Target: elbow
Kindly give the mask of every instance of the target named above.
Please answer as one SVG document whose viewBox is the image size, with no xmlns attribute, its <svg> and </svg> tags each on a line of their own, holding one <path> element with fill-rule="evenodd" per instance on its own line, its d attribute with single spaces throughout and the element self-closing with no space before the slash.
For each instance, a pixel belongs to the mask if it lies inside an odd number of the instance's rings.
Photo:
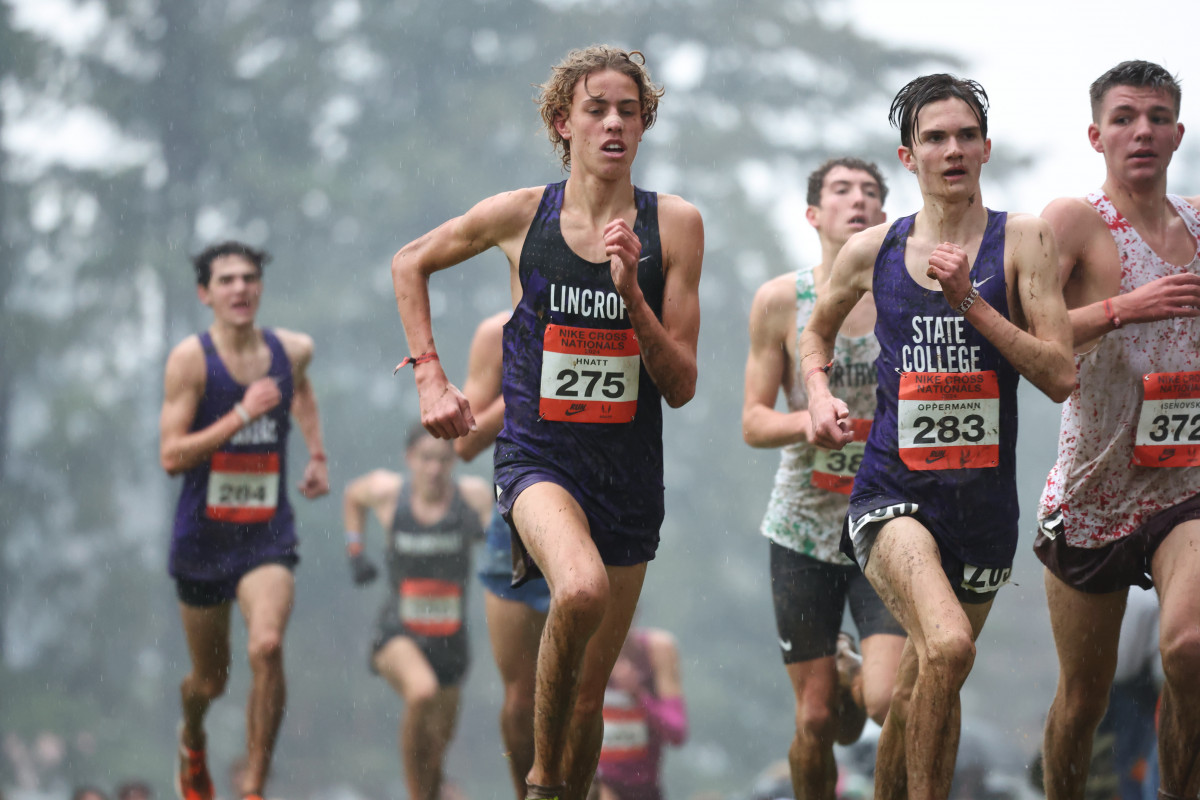
<svg viewBox="0 0 1200 800">
<path fill-rule="evenodd" d="M 1041 387 L 1043 392 L 1054 402 L 1060 404 L 1066 401 L 1075 390 L 1075 372 L 1073 367 L 1069 370 L 1060 370 L 1052 376 L 1045 386 Z"/>
<path fill-rule="evenodd" d="M 453 442 L 453 448 L 457 457 L 464 462 L 470 463 L 481 451 L 481 448 L 477 447 L 475 443 L 475 438 L 469 434 L 467 436 L 456 438 Z"/>
<path fill-rule="evenodd" d="M 393 256 L 390 269 L 394 287 L 398 287 L 408 284 L 411 266 L 413 262 L 408 251 L 409 246 L 406 245 Z"/>
<path fill-rule="evenodd" d="M 669 392 L 663 392 L 664 398 L 671 408 L 680 408 L 691 400 L 695 395 L 697 379 L 696 369 L 693 367 L 675 384 Z"/>
<path fill-rule="evenodd" d="M 160 451 L 160 465 L 164 472 L 170 477 L 174 477 L 182 473 L 184 470 L 178 459 L 169 454 L 166 450 Z"/>
</svg>

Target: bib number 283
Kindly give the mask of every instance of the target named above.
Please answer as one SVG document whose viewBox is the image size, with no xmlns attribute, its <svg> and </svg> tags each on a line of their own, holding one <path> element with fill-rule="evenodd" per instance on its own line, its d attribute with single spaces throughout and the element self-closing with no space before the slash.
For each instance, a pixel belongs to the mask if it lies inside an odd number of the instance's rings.
<svg viewBox="0 0 1200 800">
<path fill-rule="evenodd" d="M 640 368 L 640 351 L 632 329 L 614 330 L 580 328 L 550 324 L 546 327 L 543 343 L 543 360 L 541 376 L 539 414 L 544 419 L 554 421 L 605 423 L 623 423 L 632 421 L 636 413 Z"/>
</svg>

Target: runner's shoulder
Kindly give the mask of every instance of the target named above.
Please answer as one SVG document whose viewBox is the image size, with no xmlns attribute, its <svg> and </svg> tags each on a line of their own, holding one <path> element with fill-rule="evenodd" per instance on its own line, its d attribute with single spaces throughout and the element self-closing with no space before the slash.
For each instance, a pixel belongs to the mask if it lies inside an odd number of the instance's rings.
<svg viewBox="0 0 1200 800">
<path fill-rule="evenodd" d="M 179 381 L 185 383 L 198 383 L 203 384 L 206 376 L 206 361 L 204 351 L 198 334 L 191 334 L 173 347 L 169 354 L 166 362 L 165 373 L 167 381 Z"/>
<path fill-rule="evenodd" d="M 272 328 L 271 330 L 279 340 L 293 366 L 305 366 L 312 360 L 315 344 L 311 336 L 304 333 L 281 328 Z"/>
</svg>

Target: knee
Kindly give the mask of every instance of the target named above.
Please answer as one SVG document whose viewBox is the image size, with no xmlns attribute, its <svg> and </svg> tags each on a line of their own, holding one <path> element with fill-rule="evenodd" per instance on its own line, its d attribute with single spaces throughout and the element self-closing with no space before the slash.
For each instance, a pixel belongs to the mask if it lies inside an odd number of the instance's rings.
<svg viewBox="0 0 1200 800">
<path fill-rule="evenodd" d="M 185 680 L 183 690 L 185 695 L 197 695 L 207 700 L 211 701 L 223 695 L 226 688 L 229 672 L 227 667 L 212 675 L 201 675 L 194 673 Z"/>
<path fill-rule="evenodd" d="M 1189 691 L 1195 686 L 1195 676 L 1200 669 L 1200 628 L 1191 626 L 1186 629 L 1164 635 L 1161 645 L 1162 664 L 1165 679 L 1173 688 L 1188 687 Z"/>
<path fill-rule="evenodd" d="M 257 633 L 251 636 L 248 645 L 248 656 L 251 667 L 255 670 L 281 666 L 283 654 L 283 644 L 281 632 Z"/>
<path fill-rule="evenodd" d="M 534 709 L 533 698 L 533 692 L 521 683 L 506 684 L 503 707 L 503 712 L 506 718 L 516 721 L 521 721 L 532 718 Z"/>
<path fill-rule="evenodd" d="M 436 682 L 414 681 L 411 685 L 406 687 L 404 694 L 405 703 L 411 712 L 422 713 L 428 710 L 433 704 L 439 688 Z"/>
<path fill-rule="evenodd" d="M 921 666 L 929 670 L 934 676 L 956 688 L 961 688 L 972 668 L 976 652 L 975 645 L 968 630 L 947 630 L 941 635 L 928 641 L 925 663 Z"/>
<path fill-rule="evenodd" d="M 554 589 L 552 596 L 553 612 L 570 620 L 577 626 L 593 630 L 598 627 L 604 615 L 609 599 L 609 589 L 607 577 L 602 570 L 598 575 L 582 575 L 565 582 Z"/>
<path fill-rule="evenodd" d="M 864 686 L 863 698 L 866 713 L 869 718 L 881 726 L 888 713 L 893 701 L 894 691 L 886 687 Z"/>
<path fill-rule="evenodd" d="M 1052 711 L 1055 726 L 1075 730 L 1093 730 L 1097 727 L 1107 711 L 1110 688 L 1101 681 L 1095 680 L 1090 676 L 1080 676 L 1074 679 L 1067 678 L 1060 675 L 1059 682 Z"/>
<path fill-rule="evenodd" d="M 796 733 L 798 741 L 824 746 L 833 744 L 836 733 L 836 722 L 834 712 L 826 703 L 813 702 L 798 704 L 796 711 Z"/>
<path fill-rule="evenodd" d="M 602 715 L 604 703 L 605 683 L 598 681 L 593 685 L 580 684 L 575 706 L 575 713 L 577 718 L 583 720 Z"/>
</svg>

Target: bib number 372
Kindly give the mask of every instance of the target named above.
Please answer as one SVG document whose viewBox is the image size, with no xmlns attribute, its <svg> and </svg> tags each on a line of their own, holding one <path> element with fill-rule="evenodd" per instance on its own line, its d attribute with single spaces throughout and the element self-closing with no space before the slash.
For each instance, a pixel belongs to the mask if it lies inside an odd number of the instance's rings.
<svg viewBox="0 0 1200 800">
<path fill-rule="evenodd" d="M 1182 372 L 1178 373 L 1153 373 L 1143 376 L 1144 398 L 1140 411 L 1133 455 L 1133 464 L 1145 467 L 1189 467 L 1200 466 L 1200 372 Z"/>
<path fill-rule="evenodd" d="M 543 341 L 543 359 L 541 377 L 539 413 L 543 419 L 554 421 L 604 423 L 626 423 L 632 421 L 636 413 L 640 370 L 640 351 L 632 329 L 612 330 L 570 327 L 551 324 L 547 326 Z"/>
</svg>

